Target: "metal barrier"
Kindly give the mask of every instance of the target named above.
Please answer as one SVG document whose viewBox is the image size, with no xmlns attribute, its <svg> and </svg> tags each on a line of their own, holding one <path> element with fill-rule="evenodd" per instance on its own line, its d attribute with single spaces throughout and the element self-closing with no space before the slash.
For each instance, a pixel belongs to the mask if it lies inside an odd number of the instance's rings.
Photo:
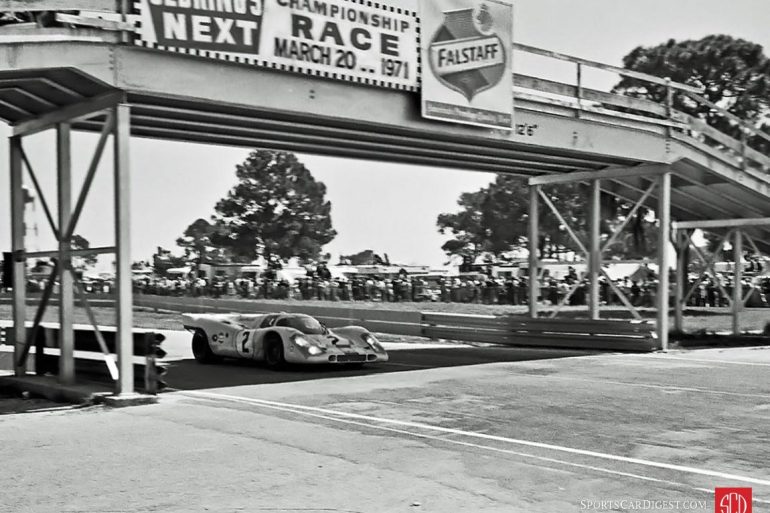
<svg viewBox="0 0 770 513">
<path fill-rule="evenodd" d="M 116 328 L 99 328 L 98 332 L 92 329 L 74 329 L 74 350 L 84 353 L 75 357 L 75 372 L 77 376 L 83 376 L 91 380 L 111 383 L 117 380 L 116 351 Z M 166 372 L 166 366 L 156 361 L 166 355 L 165 351 L 159 347 L 166 336 L 155 332 L 136 329 L 133 333 L 133 357 L 143 357 L 144 361 L 135 361 L 134 366 L 135 388 L 154 395 L 168 385 L 162 379 Z M 40 326 L 33 342 L 36 346 L 35 361 L 35 371 L 37 375 L 52 374 L 57 375 L 59 370 L 59 355 L 46 351 L 46 348 L 59 348 L 59 328 L 52 326 Z M 13 345 L 13 332 L 10 328 L 0 329 L 0 343 Z M 28 327 L 28 336 L 32 336 L 32 329 Z"/>
<path fill-rule="evenodd" d="M 353 324 L 362 326 L 374 332 L 442 339 L 510 345 L 630 351 L 650 351 L 660 348 L 654 334 L 655 322 L 645 321 L 552 319 L 533 319 L 526 317 L 473 315 L 312 306 L 300 303 L 292 304 L 239 300 L 154 296 L 140 295 L 134 297 L 134 305 L 181 312 L 209 312 L 272 313 L 278 311 L 301 313 L 311 315 L 333 328 Z"/>
<path fill-rule="evenodd" d="M 631 351 L 652 351 L 660 348 L 655 335 L 655 323 L 647 321 L 633 321 L 529 318 L 525 317 L 502 316 L 463 315 L 436 313 L 422 313 L 423 336 L 427 337 L 510 345 Z"/>
<path fill-rule="evenodd" d="M 299 303 L 290 304 L 267 301 L 204 298 L 173 297 L 145 295 L 134 295 L 134 306 L 183 312 L 201 313 L 232 312 L 256 314 L 280 312 L 301 313 L 311 315 L 332 328 L 355 324 L 374 332 L 413 336 L 421 336 L 421 313 L 417 312 L 318 306 Z"/>
</svg>

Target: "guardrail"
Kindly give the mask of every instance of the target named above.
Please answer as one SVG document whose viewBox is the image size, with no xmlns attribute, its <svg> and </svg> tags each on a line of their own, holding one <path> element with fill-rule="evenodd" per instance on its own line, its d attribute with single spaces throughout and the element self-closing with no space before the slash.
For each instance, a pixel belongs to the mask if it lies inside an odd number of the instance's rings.
<svg viewBox="0 0 770 513">
<path fill-rule="evenodd" d="M 374 332 L 413 336 L 421 336 L 421 313 L 417 312 L 318 306 L 311 305 L 278 303 L 268 301 L 204 298 L 173 297 L 146 295 L 134 295 L 134 306 L 173 311 L 200 313 L 231 312 L 256 314 L 261 313 L 273 313 L 279 311 L 312 315 L 332 328 L 350 325 L 360 325 Z"/>
<path fill-rule="evenodd" d="M 534 101 L 555 104 L 574 109 L 578 118 L 581 112 L 593 112 L 622 119 L 647 122 L 679 131 L 691 138 L 702 139 L 737 159 L 744 170 L 754 167 L 764 172 L 770 172 L 770 158 L 748 145 L 748 137 L 753 136 L 770 143 L 770 135 L 702 96 L 702 89 L 656 76 L 522 44 L 513 43 L 514 50 L 571 63 L 576 66 L 576 84 L 570 84 L 518 74 L 514 75 L 514 87 L 557 96 L 563 99 L 552 98 L 516 93 L 515 97 Z M 585 88 L 582 79 L 584 67 L 591 67 L 665 88 L 665 103 Z M 737 127 L 741 135 L 739 140 L 709 125 L 702 119 L 674 109 L 675 95 L 679 95 L 724 117 Z M 634 114 L 605 108 L 606 105 L 631 110 Z"/>
<path fill-rule="evenodd" d="M 628 351 L 652 351 L 660 348 L 655 335 L 655 323 L 647 321 L 636 321 L 526 318 L 528 317 L 502 316 L 462 315 L 439 313 L 422 313 L 423 335 L 427 337 L 510 345 Z"/>
<path fill-rule="evenodd" d="M 398 311 L 305 305 L 301 303 L 294 305 L 283 303 L 203 298 L 190 298 L 141 295 L 134 297 L 134 305 L 143 307 L 182 312 L 209 313 L 222 312 L 253 313 L 274 313 L 280 311 L 309 314 L 333 328 L 352 324 L 362 326 L 374 332 L 470 342 L 476 342 L 506 345 L 630 351 L 651 351 L 658 348 L 654 323 L 645 321 L 551 319 L 531 319 L 527 317 L 471 315 L 408 311 Z"/>
</svg>

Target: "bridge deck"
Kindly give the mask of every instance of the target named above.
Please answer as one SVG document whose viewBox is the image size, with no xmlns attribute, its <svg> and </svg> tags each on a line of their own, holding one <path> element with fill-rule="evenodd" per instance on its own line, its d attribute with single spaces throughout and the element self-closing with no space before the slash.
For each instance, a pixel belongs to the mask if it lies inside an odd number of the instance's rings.
<svg viewBox="0 0 770 513">
<path fill-rule="evenodd" d="M 680 112 L 666 120 L 659 116 L 661 105 L 630 103 L 633 99 L 593 91 L 594 102 L 576 102 L 554 97 L 554 93 L 572 94 L 571 86 L 525 76 L 515 77 L 515 128 L 512 132 L 435 122 L 420 118 L 416 93 L 376 88 L 265 69 L 237 62 L 228 63 L 159 51 L 117 42 L 114 32 L 57 28 L 53 42 L 50 29 L 27 29 L 22 42 L 0 37 L 0 118 L 15 126 L 116 91 L 131 107 L 131 133 L 136 136 L 248 147 L 258 146 L 309 153 L 516 174 L 526 176 L 657 163 L 670 164 L 673 172 L 672 214 L 676 221 L 770 216 L 770 159 L 752 152 L 740 156 L 728 136 L 711 133 Z M 638 177 L 608 182 L 608 191 L 633 200 L 641 197 L 649 181 Z M 770 249 L 770 226 L 749 229 L 763 249 Z M 629 115 L 612 109 L 610 103 L 646 108 L 648 115 Z M 75 122 L 74 129 L 100 130 L 102 121 L 97 117 Z M 720 150 L 703 142 L 706 135 L 723 142 Z"/>
</svg>

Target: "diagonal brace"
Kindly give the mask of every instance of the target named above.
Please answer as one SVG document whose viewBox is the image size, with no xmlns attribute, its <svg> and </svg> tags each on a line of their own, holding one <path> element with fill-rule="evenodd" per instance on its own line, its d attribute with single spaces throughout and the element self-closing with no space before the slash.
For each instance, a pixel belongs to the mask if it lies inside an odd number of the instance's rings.
<svg viewBox="0 0 770 513">
<path fill-rule="evenodd" d="M 642 197 L 637 201 L 632 209 L 626 217 L 621 226 L 616 229 L 605 243 L 601 249 L 601 253 L 603 253 L 607 250 L 630 221 L 639 209 L 649 197 L 656 187 L 658 182 L 653 181 L 644 193 Z"/>
<path fill-rule="evenodd" d="M 69 224 L 63 232 L 62 240 L 67 241 L 71 239 L 78 221 L 81 214 L 97 169 L 108 139 L 114 128 L 114 114 L 110 109 L 104 122 L 104 125 L 98 141 L 75 207 L 72 214 Z"/>
<path fill-rule="evenodd" d="M 113 380 L 118 381 L 119 373 L 114 357 L 110 352 L 105 340 L 99 328 L 93 311 L 90 305 L 75 273 L 71 267 L 69 270 L 73 278 L 73 284 L 81 303 L 85 310 L 90 322 L 94 328 L 96 337 L 103 354 L 106 365 Z"/>
<path fill-rule="evenodd" d="M 54 221 L 44 194 L 26 154 L 24 150 L 20 138 L 19 147 L 22 159 L 29 174 L 42 205 L 50 227 L 58 241 L 60 236 L 59 231 Z"/>
<path fill-rule="evenodd" d="M 538 192 L 545 202 L 553 212 L 556 216 L 558 220 L 562 223 L 570 236 L 578 246 L 583 253 L 588 259 L 589 253 L 586 248 L 582 242 L 572 229 L 558 210 L 545 193 L 538 187 Z"/>
</svg>

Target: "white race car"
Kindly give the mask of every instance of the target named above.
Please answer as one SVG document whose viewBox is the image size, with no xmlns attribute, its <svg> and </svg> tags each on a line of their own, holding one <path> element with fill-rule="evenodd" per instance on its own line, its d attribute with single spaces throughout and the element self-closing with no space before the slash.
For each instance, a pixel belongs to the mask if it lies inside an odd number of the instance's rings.
<svg viewBox="0 0 770 513">
<path fill-rule="evenodd" d="M 269 368 L 279 368 L 286 363 L 309 364 L 359 364 L 388 361 L 388 354 L 373 334 L 360 326 L 347 326 L 331 330 L 311 316 L 291 313 L 254 315 L 236 314 L 182 314 L 184 328 L 193 333 L 192 348 L 195 359 L 200 363 L 214 363 L 225 357 L 263 361 Z"/>
</svg>

